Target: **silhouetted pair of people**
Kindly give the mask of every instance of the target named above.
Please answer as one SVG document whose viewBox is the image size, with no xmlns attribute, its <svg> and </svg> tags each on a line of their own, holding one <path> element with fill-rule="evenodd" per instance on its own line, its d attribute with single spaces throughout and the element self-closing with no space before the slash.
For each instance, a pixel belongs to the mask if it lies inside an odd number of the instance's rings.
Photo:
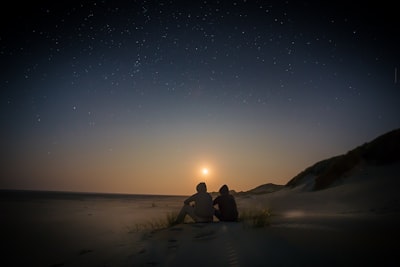
<svg viewBox="0 0 400 267">
<path fill-rule="evenodd" d="M 220 195 L 213 202 L 211 195 L 207 191 L 206 183 L 202 182 L 197 185 L 196 189 L 197 193 L 191 196 L 184 201 L 184 205 L 181 210 L 177 218 L 176 223 L 182 223 L 186 215 L 188 215 L 196 222 L 212 222 L 214 214 L 220 221 L 237 221 L 238 217 L 238 214 L 236 202 L 233 196 L 229 192 L 227 185 L 223 185 L 219 191 Z M 214 209 L 214 205 L 218 205 L 218 209 Z M 192 207 L 191 203 L 195 203 Z"/>
</svg>

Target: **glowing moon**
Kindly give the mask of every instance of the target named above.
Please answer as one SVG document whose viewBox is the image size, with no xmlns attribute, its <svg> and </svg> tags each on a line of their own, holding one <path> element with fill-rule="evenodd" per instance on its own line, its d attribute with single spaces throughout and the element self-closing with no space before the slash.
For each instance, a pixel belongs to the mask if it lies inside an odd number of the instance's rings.
<svg viewBox="0 0 400 267">
<path fill-rule="evenodd" d="M 208 170 L 207 168 L 203 168 L 202 171 L 203 175 L 207 175 L 209 171 Z"/>
</svg>

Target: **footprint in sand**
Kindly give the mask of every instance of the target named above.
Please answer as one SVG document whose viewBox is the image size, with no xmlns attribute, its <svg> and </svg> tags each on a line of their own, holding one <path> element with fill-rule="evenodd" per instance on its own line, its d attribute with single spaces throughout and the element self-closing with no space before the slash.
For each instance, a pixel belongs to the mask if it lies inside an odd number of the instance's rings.
<svg viewBox="0 0 400 267">
<path fill-rule="evenodd" d="M 205 231 L 197 233 L 194 237 L 195 240 L 206 240 L 215 239 L 216 237 L 216 232 L 212 230 L 210 231 Z"/>
<path fill-rule="evenodd" d="M 170 238 L 168 241 L 169 244 L 167 248 L 170 249 L 177 249 L 178 247 L 178 243 L 177 245 L 178 240 L 173 238 Z"/>
<path fill-rule="evenodd" d="M 149 261 L 148 260 L 147 265 L 154 266 L 158 265 L 159 263 L 156 261 Z"/>
<path fill-rule="evenodd" d="M 226 250 L 228 263 L 230 267 L 236 267 L 240 266 L 238 259 L 238 257 L 236 251 L 233 247 L 231 242 L 228 241 L 226 244 Z"/>
<path fill-rule="evenodd" d="M 92 252 L 92 250 L 86 249 L 82 249 L 79 253 L 79 255 L 82 255 Z"/>
<path fill-rule="evenodd" d="M 195 223 L 191 224 L 192 227 L 197 228 L 202 228 L 206 227 L 206 224 L 204 223 Z"/>
<path fill-rule="evenodd" d="M 169 231 L 181 231 L 184 229 L 181 227 L 172 227 L 174 228 L 170 228 Z"/>
</svg>

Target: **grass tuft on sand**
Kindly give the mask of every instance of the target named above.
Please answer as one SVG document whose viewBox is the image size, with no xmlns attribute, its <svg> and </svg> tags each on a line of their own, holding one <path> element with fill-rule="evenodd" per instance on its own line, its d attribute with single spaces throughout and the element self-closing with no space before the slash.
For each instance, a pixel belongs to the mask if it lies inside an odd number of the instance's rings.
<svg viewBox="0 0 400 267">
<path fill-rule="evenodd" d="M 239 218 L 239 222 L 242 222 L 244 227 L 247 228 L 260 228 L 265 227 L 270 225 L 270 220 L 271 214 L 269 210 L 267 209 L 255 210 L 257 209 L 245 209 L 240 212 Z"/>
<path fill-rule="evenodd" d="M 152 232 L 168 228 L 174 226 L 178 213 L 174 212 L 168 212 L 164 218 L 151 219 L 143 223 L 137 223 L 130 227 L 128 227 L 128 232 L 131 233 L 137 233 L 143 231 L 150 231 Z"/>
<path fill-rule="evenodd" d="M 270 220 L 271 214 L 268 209 L 245 209 L 240 211 L 240 214 L 238 220 L 239 223 L 242 223 L 244 228 L 260 228 L 265 227 L 270 225 Z M 172 227 L 176 225 L 176 221 L 178 214 L 177 212 L 168 212 L 164 218 L 158 218 L 152 219 L 142 223 L 137 223 L 130 227 L 128 227 L 128 233 L 136 233 L 144 231 L 148 231 L 153 232 L 160 230 L 166 229 Z M 187 223 L 194 222 L 188 218 L 184 221 Z"/>
</svg>

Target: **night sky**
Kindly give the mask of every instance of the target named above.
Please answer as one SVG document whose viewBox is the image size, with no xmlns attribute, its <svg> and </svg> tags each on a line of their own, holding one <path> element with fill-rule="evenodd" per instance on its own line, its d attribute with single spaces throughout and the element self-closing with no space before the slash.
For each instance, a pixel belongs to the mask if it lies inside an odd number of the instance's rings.
<svg viewBox="0 0 400 267">
<path fill-rule="evenodd" d="M 68 1 L 39 1 L 8 6 L 2 4 L 0 40 L 1 175 L 0 188 L 98 192 L 142 193 L 153 194 L 192 194 L 198 181 L 205 180 L 210 191 L 217 191 L 224 182 L 237 191 L 248 190 L 264 183 L 284 184 L 298 173 L 317 161 L 344 153 L 388 131 L 400 127 L 400 32 L 393 2 L 357 3 L 313 1 Z M 210 168 L 206 177 L 200 172 L 203 167 Z"/>
</svg>

